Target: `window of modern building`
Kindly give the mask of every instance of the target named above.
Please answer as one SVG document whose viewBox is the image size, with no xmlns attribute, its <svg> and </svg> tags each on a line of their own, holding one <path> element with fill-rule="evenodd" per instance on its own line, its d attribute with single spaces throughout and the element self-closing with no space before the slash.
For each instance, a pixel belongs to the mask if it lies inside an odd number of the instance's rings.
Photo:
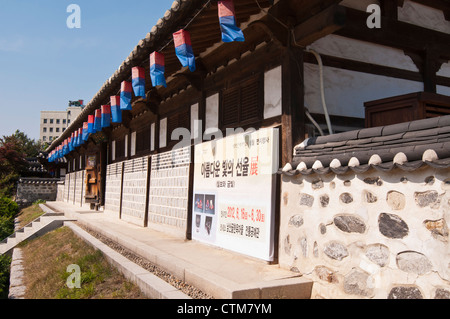
<svg viewBox="0 0 450 319">
<path fill-rule="evenodd" d="M 43 140 L 45 143 L 46 139 L 46 136 L 43 136 Z"/>
<path fill-rule="evenodd" d="M 43 124 L 47 124 L 47 119 L 43 119 Z"/>
<path fill-rule="evenodd" d="M 63 119 L 63 124 L 66 124 L 66 119 Z"/>
<path fill-rule="evenodd" d="M 53 119 L 50 119 L 50 124 L 53 124 Z"/>
<path fill-rule="evenodd" d="M 53 132 L 53 128 L 49 128 L 49 132 Z"/>
<path fill-rule="evenodd" d="M 44 134 L 46 131 L 47 133 L 47 128 L 45 126 L 43 129 Z"/>
<path fill-rule="evenodd" d="M 56 128 L 56 132 L 59 132 L 61 130 L 58 128 Z"/>
<path fill-rule="evenodd" d="M 56 124 L 60 124 L 60 119 L 56 119 Z"/>
</svg>

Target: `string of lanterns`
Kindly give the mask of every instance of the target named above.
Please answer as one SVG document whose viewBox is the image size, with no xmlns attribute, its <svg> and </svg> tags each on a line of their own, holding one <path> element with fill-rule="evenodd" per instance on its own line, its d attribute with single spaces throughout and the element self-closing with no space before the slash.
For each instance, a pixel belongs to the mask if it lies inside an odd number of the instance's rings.
<svg viewBox="0 0 450 319">
<path fill-rule="evenodd" d="M 137 66 L 132 68 L 132 81 L 122 81 L 120 95 L 110 97 L 110 105 L 102 105 L 100 109 L 96 109 L 92 115 L 88 115 L 88 121 L 83 123 L 83 126 L 74 132 L 67 138 L 48 155 L 48 162 L 55 162 L 86 142 L 90 134 L 94 134 L 111 125 L 111 123 L 122 123 L 122 111 L 131 109 L 132 91 L 136 97 L 141 97 L 145 98 L 145 69 Z M 222 41 L 226 43 L 235 41 L 242 42 L 246 40 L 241 29 L 237 27 L 233 0 L 218 1 L 218 14 L 221 33 Z M 188 31 L 182 29 L 172 34 L 176 55 L 183 67 L 188 67 L 191 72 L 196 71 L 195 58 L 192 47 L 190 35 Z M 162 86 L 167 87 L 165 76 L 165 66 L 164 55 L 157 51 L 150 53 L 150 76 L 153 87 Z"/>
</svg>

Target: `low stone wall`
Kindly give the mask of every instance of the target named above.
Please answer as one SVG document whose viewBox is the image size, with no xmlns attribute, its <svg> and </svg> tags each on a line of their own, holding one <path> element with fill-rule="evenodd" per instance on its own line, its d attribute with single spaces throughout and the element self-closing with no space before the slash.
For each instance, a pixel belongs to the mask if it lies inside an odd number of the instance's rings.
<svg viewBox="0 0 450 319">
<path fill-rule="evenodd" d="M 282 175 L 279 257 L 281 266 L 303 274 L 314 280 L 313 298 L 450 298 L 450 251 L 448 226 L 450 222 L 450 169 L 437 170 L 427 167 L 411 172 L 395 169 L 389 172 L 383 172 L 372 169 L 363 174 L 349 173 L 337 176 L 333 174 L 289 177 Z"/>
<path fill-rule="evenodd" d="M 20 178 L 17 185 L 16 202 L 20 205 L 25 205 L 30 204 L 38 200 L 55 201 L 57 196 L 57 186 L 60 179 L 38 178 Z"/>
</svg>

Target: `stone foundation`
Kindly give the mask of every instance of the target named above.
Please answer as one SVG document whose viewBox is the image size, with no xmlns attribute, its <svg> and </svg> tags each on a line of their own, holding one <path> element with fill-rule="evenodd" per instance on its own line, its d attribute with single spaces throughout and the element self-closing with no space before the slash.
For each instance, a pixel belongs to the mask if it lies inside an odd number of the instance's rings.
<svg viewBox="0 0 450 319">
<path fill-rule="evenodd" d="M 394 169 L 388 173 L 373 169 L 363 174 L 349 173 L 337 176 L 333 174 L 290 177 L 282 175 L 279 257 L 281 266 L 300 273 L 314 280 L 313 298 L 424 298 L 429 299 L 450 298 L 450 250 L 449 239 L 450 207 L 450 169 L 436 170 L 428 167 L 411 172 Z"/>
</svg>

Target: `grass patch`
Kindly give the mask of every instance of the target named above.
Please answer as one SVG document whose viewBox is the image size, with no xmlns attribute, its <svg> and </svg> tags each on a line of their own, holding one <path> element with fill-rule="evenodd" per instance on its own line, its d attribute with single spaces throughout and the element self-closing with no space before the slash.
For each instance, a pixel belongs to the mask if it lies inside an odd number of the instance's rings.
<svg viewBox="0 0 450 319">
<path fill-rule="evenodd" d="M 17 218 L 19 222 L 19 228 L 21 228 L 25 226 L 37 218 L 44 214 L 44 211 L 39 207 L 39 203 L 35 203 L 25 208 L 21 209 L 18 215 L 17 214 Z"/>
<path fill-rule="evenodd" d="M 25 299 L 142 299 L 146 298 L 137 286 L 127 280 L 112 266 L 107 262 L 102 253 L 86 243 L 78 237 L 67 227 L 62 227 L 33 240 L 21 245 L 24 261 L 24 281 L 27 288 Z M 66 282 L 71 273 L 67 271 L 67 267 L 72 264 L 79 265 L 81 272 L 81 288 L 68 288 Z"/>
</svg>

